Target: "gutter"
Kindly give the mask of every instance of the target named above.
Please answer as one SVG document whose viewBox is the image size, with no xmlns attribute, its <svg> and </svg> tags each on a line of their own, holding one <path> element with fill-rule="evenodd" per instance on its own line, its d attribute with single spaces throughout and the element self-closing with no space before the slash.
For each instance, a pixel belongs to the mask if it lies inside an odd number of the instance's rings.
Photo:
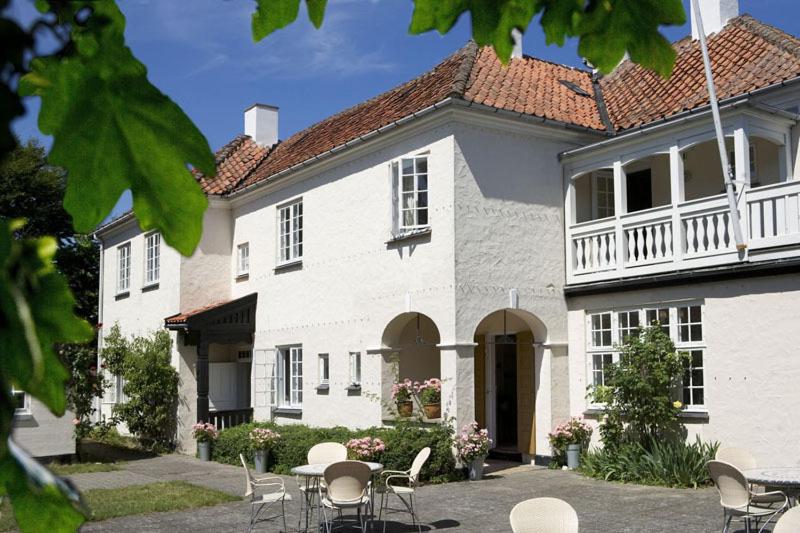
<svg viewBox="0 0 800 533">
<path fill-rule="evenodd" d="M 647 133 L 654 129 L 670 125 L 683 123 L 698 115 L 709 113 L 712 105 L 707 104 L 700 107 L 688 110 L 644 124 L 618 134 L 611 138 L 589 145 L 562 152 L 558 157 L 560 161 L 588 151 L 620 141 L 629 139 L 642 134 Z M 721 101 L 720 109 L 728 109 L 746 105 L 797 120 L 799 115 L 793 113 L 774 109 L 763 104 L 750 102 L 750 99 L 783 87 L 793 86 L 800 83 L 800 76 L 745 93 L 740 94 Z"/>
</svg>

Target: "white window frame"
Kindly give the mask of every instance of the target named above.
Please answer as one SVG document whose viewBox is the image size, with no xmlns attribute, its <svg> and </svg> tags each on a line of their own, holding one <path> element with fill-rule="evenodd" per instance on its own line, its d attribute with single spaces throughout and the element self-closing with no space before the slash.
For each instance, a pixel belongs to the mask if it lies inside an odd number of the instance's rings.
<svg viewBox="0 0 800 533">
<path fill-rule="evenodd" d="M 351 386 L 361 387 L 362 371 L 362 361 L 361 352 L 350 352 L 349 355 L 350 379 Z"/>
<path fill-rule="evenodd" d="M 278 253 L 277 262 L 278 266 L 294 263 L 302 261 L 303 255 L 303 200 L 301 198 L 282 205 L 277 208 L 277 235 Z"/>
<path fill-rule="evenodd" d="M 153 232 L 145 235 L 144 244 L 144 274 L 145 272 L 143 287 L 147 287 L 157 285 L 160 279 L 160 265 L 161 235 L 157 232 Z"/>
<path fill-rule="evenodd" d="M 249 242 L 245 242 L 237 245 L 237 276 L 244 276 L 249 275 Z"/>
<path fill-rule="evenodd" d="M 23 399 L 23 407 L 21 408 L 15 407 L 14 414 L 15 417 L 24 416 L 29 416 L 32 414 L 31 409 L 31 399 L 29 394 L 23 391 L 12 388 L 11 392 L 12 396 L 17 396 L 22 395 Z"/>
<path fill-rule="evenodd" d="M 117 247 L 117 294 L 125 294 L 130 291 L 131 273 L 132 262 L 131 259 L 131 242 L 127 242 L 118 246 Z"/>
<path fill-rule="evenodd" d="M 302 345 L 289 345 L 277 347 L 276 352 L 278 407 L 291 408 L 302 408 L 303 398 L 303 350 Z"/>
<path fill-rule="evenodd" d="M 392 167 L 397 176 L 393 185 L 396 189 L 393 193 L 394 200 L 398 203 L 394 206 L 397 214 L 397 226 L 400 232 L 422 229 L 430 227 L 430 180 L 429 153 L 414 156 L 400 158 Z M 410 174 L 403 169 L 406 161 L 412 161 Z M 411 188 L 406 189 L 405 178 L 411 178 Z M 425 179 L 425 188 L 420 188 L 420 179 L 423 175 Z M 424 160 L 425 172 L 420 172 L 420 164 Z M 410 223 L 405 222 L 407 213 L 411 216 Z M 421 216 L 424 211 L 424 221 Z M 404 200 L 409 197 L 409 202 Z"/>
<path fill-rule="evenodd" d="M 609 311 L 602 311 L 600 312 L 592 312 L 586 314 L 587 349 L 586 365 L 587 363 L 587 385 L 594 386 L 598 376 L 600 382 L 604 383 L 604 368 L 608 362 L 608 356 L 610 355 L 611 362 L 618 362 L 619 352 L 614 347 L 616 330 L 615 325 L 616 313 Z M 610 342 L 607 344 L 603 343 L 603 333 L 608 331 Z M 609 327 L 605 328 L 603 322 L 603 316 L 608 315 Z M 601 361 L 601 368 L 595 367 L 595 360 L 598 356 Z M 595 343 L 595 331 L 600 334 L 600 343 Z M 600 328 L 594 328 L 595 320 L 596 316 L 600 321 Z M 599 407 L 599 404 L 592 402 L 590 407 Z"/>
<path fill-rule="evenodd" d="M 615 202 L 615 186 L 613 172 L 609 171 L 597 171 L 592 173 L 592 219 L 598 219 L 607 218 L 615 216 L 616 211 Z M 599 190 L 601 181 L 604 185 L 603 191 Z M 605 202 L 600 202 L 601 192 Z"/>
<path fill-rule="evenodd" d="M 330 358 L 328 353 L 318 353 L 318 376 L 320 385 L 328 385 L 330 382 Z"/>
<path fill-rule="evenodd" d="M 674 335 L 672 335 L 677 350 L 689 354 L 690 359 L 685 366 L 684 378 L 681 384 L 681 394 L 680 401 L 684 403 L 686 409 L 693 411 L 707 411 L 707 393 L 705 372 L 707 347 L 706 343 L 705 318 L 705 306 L 696 302 L 679 304 L 674 308 L 675 320 Z M 693 372 L 700 369 L 702 382 L 699 386 L 694 383 Z M 700 326 L 700 339 L 692 339 L 692 326 Z M 692 307 L 699 307 L 699 322 L 692 320 Z M 696 368 L 693 364 L 693 357 L 696 352 L 700 353 L 701 365 Z M 689 326 L 689 338 L 685 340 L 681 338 L 681 328 Z M 687 308 L 687 322 L 681 322 L 680 317 L 680 308 Z M 702 390 L 703 402 L 694 402 L 695 394 L 698 389 Z M 689 402 L 685 401 L 687 392 L 689 393 Z"/>
</svg>

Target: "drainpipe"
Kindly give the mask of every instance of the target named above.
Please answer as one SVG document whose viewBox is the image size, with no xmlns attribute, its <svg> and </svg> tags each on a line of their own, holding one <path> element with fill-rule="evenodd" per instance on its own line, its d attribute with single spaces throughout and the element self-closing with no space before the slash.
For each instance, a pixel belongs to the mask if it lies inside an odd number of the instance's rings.
<svg viewBox="0 0 800 533">
<path fill-rule="evenodd" d="M 101 366 L 102 340 L 103 306 L 104 270 L 104 241 L 95 234 L 92 237 L 99 242 L 99 276 L 97 323 L 96 327 L 97 331 L 97 349 L 96 368 L 99 376 L 103 373 Z M 100 422 L 102 415 L 102 397 L 96 397 L 94 401 L 95 403 L 95 422 Z M 104 396 L 105 390 L 102 391 Z"/>
<path fill-rule="evenodd" d="M 698 0 L 691 0 L 696 25 L 703 59 L 711 109 L 717 139 L 720 158 L 725 184 L 727 198 L 729 206 L 730 218 L 737 250 L 741 252 L 746 251 L 747 245 L 743 239 L 737 205 L 733 173 L 727 157 L 727 153 L 713 78 L 703 25 Z"/>
</svg>

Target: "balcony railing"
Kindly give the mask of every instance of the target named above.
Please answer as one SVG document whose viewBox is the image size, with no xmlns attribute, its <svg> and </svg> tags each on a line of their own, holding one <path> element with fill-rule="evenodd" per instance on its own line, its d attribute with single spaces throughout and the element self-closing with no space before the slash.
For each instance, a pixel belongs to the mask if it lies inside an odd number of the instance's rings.
<svg viewBox="0 0 800 533">
<path fill-rule="evenodd" d="M 217 429 L 223 429 L 252 422 L 253 420 L 253 408 L 244 408 L 244 409 L 213 411 L 209 411 L 209 421 L 217 427 Z"/>
<path fill-rule="evenodd" d="M 684 202 L 676 206 L 664 206 L 619 216 L 572 225 L 568 231 L 568 283 L 573 284 L 607 280 L 751 260 L 758 252 L 768 248 L 800 244 L 800 181 L 788 181 L 744 191 L 740 198 L 739 209 L 743 232 L 747 240 L 749 255 L 741 257 L 737 251 L 726 197 L 722 195 Z M 780 253 L 800 256 L 800 251 L 787 250 Z"/>
</svg>

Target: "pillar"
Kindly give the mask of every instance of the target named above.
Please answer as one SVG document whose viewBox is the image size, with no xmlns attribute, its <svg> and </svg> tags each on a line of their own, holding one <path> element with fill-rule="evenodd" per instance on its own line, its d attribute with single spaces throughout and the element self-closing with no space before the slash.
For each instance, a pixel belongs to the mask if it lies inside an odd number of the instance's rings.
<svg viewBox="0 0 800 533">
<path fill-rule="evenodd" d="M 443 416 L 451 418 L 458 432 L 465 425 L 474 421 L 476 416 L 475 411 L 474 355 L 476 343 L 472 342 L 467 342 L 449 345 L 439 345 L 442 386 L 442 402 Z"/>
<path fill-rule="evenodd" d="M 197 346 L 196 374 L 197 388 L 197 398 L 196 403 L 197 409 L 197 422 L 208 422 L 209 418 L 209 343 L 203 337 L 201 332 L 200 341 Z"/>
</svg>

